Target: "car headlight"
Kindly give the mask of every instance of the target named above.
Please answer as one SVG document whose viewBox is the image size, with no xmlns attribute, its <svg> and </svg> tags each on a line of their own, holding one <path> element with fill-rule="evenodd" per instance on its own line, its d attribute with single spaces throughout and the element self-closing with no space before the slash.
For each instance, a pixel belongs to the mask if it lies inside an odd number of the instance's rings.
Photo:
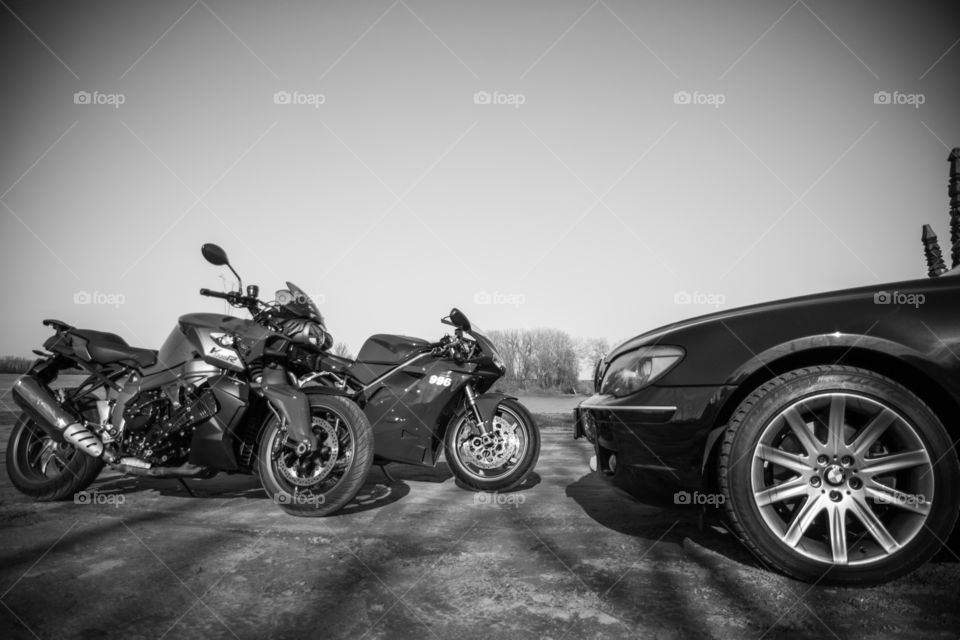
<svg viewBox="0 0 960 640">
<path fill-rule="evenodd" d="M 649 346 L 619 356 L 610 364 L 605 373 L 601 387 L 600 393 L 621 397 L 631 394 L 645 387 L 663 375 L 683 357 L 684 353 L 681 348 L 670 346 Z"/>
</svg>

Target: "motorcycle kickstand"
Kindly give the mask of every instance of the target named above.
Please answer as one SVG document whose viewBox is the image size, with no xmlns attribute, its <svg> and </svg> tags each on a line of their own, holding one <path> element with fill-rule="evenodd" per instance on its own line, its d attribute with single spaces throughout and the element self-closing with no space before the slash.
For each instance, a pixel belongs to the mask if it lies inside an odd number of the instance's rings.
<svg viewBox="0 0 960 640">
<path fill-rule="evenodd" d="M 195 498 L 196 496 L 194 493 L 186 483 L 184 479 L 182 478 L 177 478 L 178 481 L 183 487 L 190 496 Z"/>
<path fill-rule="evenodd" d="M 395 484 L 396 480 L 392 476 L 387 469 L 386 464 L 381 465 L 377 465 L 380 467 L 381 471 L 387 479 L 390 484 Z"/>
</svg>

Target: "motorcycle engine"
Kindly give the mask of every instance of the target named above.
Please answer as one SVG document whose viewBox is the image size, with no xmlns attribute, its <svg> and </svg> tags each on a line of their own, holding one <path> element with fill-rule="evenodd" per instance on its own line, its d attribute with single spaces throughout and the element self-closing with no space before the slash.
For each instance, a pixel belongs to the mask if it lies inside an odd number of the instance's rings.
<svg viewBox="0 0 960 640">
<path fill-rule="evenodd" d="M 162 466 L 177 466 L 188 458 L 193 432 L 198 424 L 216 414 L 218 409 L 216 401 L 210 391 L 198 392 L 194 387 L 188 386 L 179 389 L 179 401 L 176 405 L 159 389 L 143 392 L 132 400 L 123 411 L 124 429 L 121 445 L 123 451 L 152 464 Z"/>
</svg>

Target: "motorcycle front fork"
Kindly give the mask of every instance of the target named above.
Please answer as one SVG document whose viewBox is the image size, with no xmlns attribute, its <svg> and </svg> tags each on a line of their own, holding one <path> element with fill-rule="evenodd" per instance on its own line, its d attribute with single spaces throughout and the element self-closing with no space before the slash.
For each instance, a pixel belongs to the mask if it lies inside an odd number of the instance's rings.
<svg viewBox="0 0 960 640">
<path fill-rule="evenodd" d="M 468 405 L 473 414 L 475 421 L 479 428 L 482 435 L 488 435 L 490 431 L 490 427 L 483 420 L 476 402 L 476 395 L 474 390 L 471 385 L 467 384 L 465 390 Z"/>
</svg>

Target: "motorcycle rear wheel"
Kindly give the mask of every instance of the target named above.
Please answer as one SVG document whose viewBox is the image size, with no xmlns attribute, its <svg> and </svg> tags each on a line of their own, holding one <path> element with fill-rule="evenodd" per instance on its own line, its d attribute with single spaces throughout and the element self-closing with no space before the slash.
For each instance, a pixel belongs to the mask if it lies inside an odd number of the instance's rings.
<svg viewBox="0 0 960 640">
<path fill-rule="evenodd" d="M 98 476 L 104 465 L 103 461 L 85 454 L 66 442 L 58 443 L 28 416 L 21 415 L 11 433 L 6 452 L 7 474 L 12 484 L 22 493 L 40 502 L 63 500 L 74 496 L 88 487 Z"/>
</svg>

